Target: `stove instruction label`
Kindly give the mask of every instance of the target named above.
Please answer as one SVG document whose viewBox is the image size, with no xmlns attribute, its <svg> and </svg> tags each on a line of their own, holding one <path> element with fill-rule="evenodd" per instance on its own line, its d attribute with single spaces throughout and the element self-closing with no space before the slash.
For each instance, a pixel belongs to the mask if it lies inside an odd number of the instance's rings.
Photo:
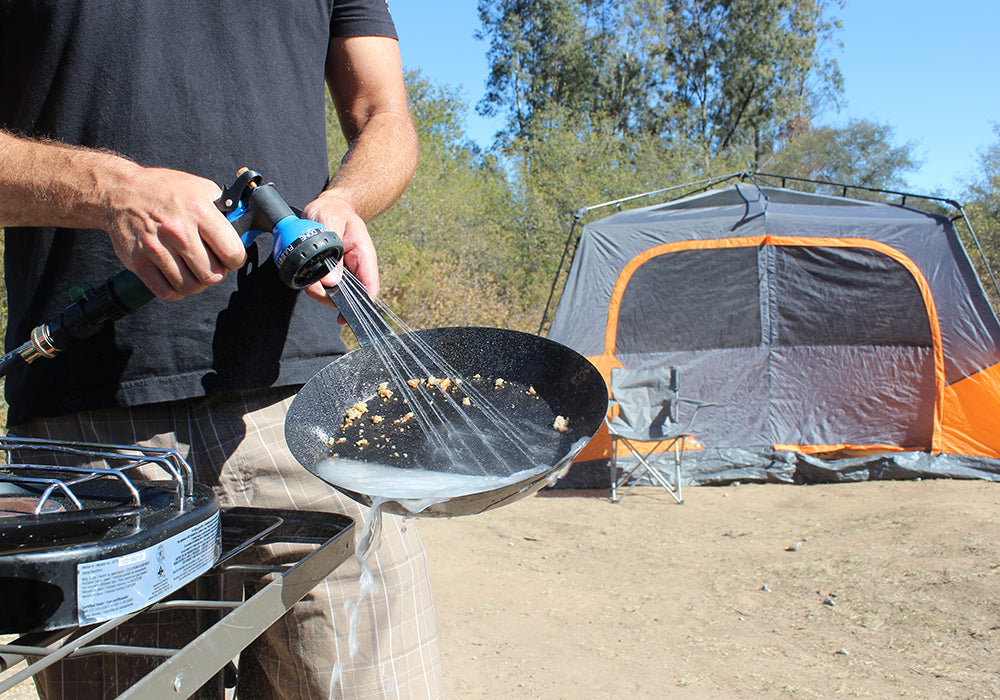
<svg viewBox="0 0 1000 700">
<path fill-rule="evenodd" d="M 220 513 L 216 512 L 213 516 L 189 529 L 148 548 L 115 558 L 77 564 L 77 586 L 78 620 L 80 625 L 96 623 L 139 610 L 158 601 L 193 580 L 213 566 L 217 558 L 220 527 Z"/>
</svg>

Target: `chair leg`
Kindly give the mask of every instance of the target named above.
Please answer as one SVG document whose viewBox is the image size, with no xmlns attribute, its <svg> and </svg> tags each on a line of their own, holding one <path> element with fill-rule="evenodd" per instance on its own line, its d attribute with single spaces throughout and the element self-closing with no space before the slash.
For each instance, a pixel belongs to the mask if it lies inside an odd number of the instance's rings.
<svg viewBox="0 0 1000 700">
<path fill-rule="evenodd" d="M 678 504 L 683 504 L 683 500 L 681 478 L 681 465 L 683 457 L 684 447 L 684 438 L 683 436 L 675 440 L 674 447 L 675 477 L 676 491 L 673 495 Z"/>
<path fill-rule="evenodd" d="M 616 495 L 618 478 L 617 477 L 617 458 L 617 447 L 616 442 L 612 437 L 611 442 L 611 451 L 609 463 L 610 465 L 610 499 L 612 503 L 617 503 Z"/>
<path fill-rule="evenodd" d="M 612 439 L 611 466 L 611 503 L 618 503 L 626 497 L 638 483 L 638 474 L 648 469 L 646 462 L 648 455 L 642 456 L 628 440 L 623 440 L 628 450 L 635 456 L 639 463 L 635 469 L 622 469 L 618 475 L 617 458 L 617 440 Z M 618 491 L 627 484 L 623 493 Z"/>
<path fill-rule="evenodd" d="M 644 470 L 648 474 L 664 488 L 678 504 L 683 503 L 681 492 L 680 471 L 680 458 L 678 449 L 683 450 L 683 438 L 675 438 L 671 446 L 674 453 L 675 481 L 672 485 L 656 467 L 655 464 L 648 461 L 652 451 L 647 455 L 644 464 Z"/>
<path fill-rule="evenodd" d="M 638 462 L 635 469 L 624 471 L 620 478 L 616 477 L 615 470 L 617 452 L 613 447 L 611 460 L 612 468 L 612 487 L 611 498 L 612 502 L 620 502 L 638 483 L 639 478 L 643 473 L 648 474 L 651 479 L 665 489 L 678 504 L 683 503 L 681 492 L 680 475 L 680 462 L 683 451 L 683 436 L 672 439 L 672 444 L 667 447 L 668 450 L 672 448 L 674 452 L 675 468 L 674 467 L 676 483 L 672 484 L 656 466 L 649 459 L 663 441 L 659 442 L 645 455 L 641 454 L 628 440 L 624 440 L 626 446 Z M 619 495 L 616 490 L 625 484 L 626 480 L 630 481 L 627 489 Z"/>
</svg>

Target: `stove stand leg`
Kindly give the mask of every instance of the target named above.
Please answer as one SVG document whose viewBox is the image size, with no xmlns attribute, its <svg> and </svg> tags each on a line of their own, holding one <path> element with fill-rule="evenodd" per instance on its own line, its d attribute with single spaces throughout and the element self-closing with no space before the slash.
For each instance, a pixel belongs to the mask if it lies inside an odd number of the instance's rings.
<svg viewBox="0 0 1000 700">
<path fill-rule="evenodd" d="M 225 700 L 225 691 L 227 687 L 231 688 L 235 687 L 236 666 L 234 662 L 230 661 L 225 668 L 218 673 L 192 696 L 194 700 Z M 223 593 L 222 573 L 203 575 L 194 582 L 194 599 L 201 601 L 211 601 L 220 600 Z M 195 612 L 196 636 L 199 636 L 214 626 L 222 617 L 222 611 L 217 608 L 197 608 Z"/>
</svg>

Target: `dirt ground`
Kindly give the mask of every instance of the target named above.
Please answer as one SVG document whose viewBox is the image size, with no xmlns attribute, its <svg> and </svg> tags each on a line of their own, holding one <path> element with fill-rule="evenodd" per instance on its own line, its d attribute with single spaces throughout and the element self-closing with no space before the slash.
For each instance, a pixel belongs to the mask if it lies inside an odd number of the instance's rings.
<svg viewBox="0 0 1000 700">
<path fill-rule="evenodd" d="M 642 488 L 616 505 L 601 491 L 551 491 L 478 516 L 421 520 L 418 524 L 430 556 L 450 698 L 704 698 L 793 697 L 804 698 L 979 698 L 1000 696 L 1000 507 L 1000 484 L 943 480 L 802 486 L 760 485 L 688 488 L 684 505 L 676 505 L 664 492 Z M 3 698 L 32 698 L 35 693 L 21 687 Z"/>
<path fill-rule="evenodd" d="M 688 488 L 684 505 L 676 505 L 664 492 L 646 489 L 612 505 L 601 491 L 553 491 L 467 519 L 420 521 L 419 527 L 430 554 L 450 698 L 469 698 L 858 697 L 979 698 L 1000 696 L 1000 537 L 1000 484 L 941 480 L 804 486 L 760 485 Z"/>
</svg>

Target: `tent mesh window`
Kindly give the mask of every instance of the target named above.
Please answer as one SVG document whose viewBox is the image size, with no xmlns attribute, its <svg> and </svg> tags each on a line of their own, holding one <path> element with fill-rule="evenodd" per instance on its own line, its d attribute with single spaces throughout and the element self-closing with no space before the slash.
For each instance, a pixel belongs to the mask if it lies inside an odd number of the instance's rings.
<svg viewBox="0 0 1000 700">
<path fill-rule="evenodd" d="M 927 311 L 919 289 L 910 272 L 895 260 L 875 250 L 859 248 L 765 246 L 762 255 L 771 271 L 775 323 L 772 329 L 771 345 L 893 345 L 931 347 L 933 342 Z"/>
<path fill-rule="evenodd" d="M 907 268 L 878 251 L 868 249 L 770 245 L 758 247 L 683 250 L 655 256 L 635 270 L 624 292 L 618 316 L 616 353 L 633 354 L 721 348 L 819 345 L 932 347 L 932 335 L 927 311 L 918 286 Z"/>
<path fill-rule="evenodd" d="M 639 267 L 632 276 L 623 294 L 619 314 L 616 350 L 617 354 L 639 354 L 686 350 L 703 350 L 715 348 L 754 347 L 761 345 L 761 321 L 758 294 L 759 281 L 757 251 L 753 246 L 740 248 L 683 250 L 654 257 Z"/>
</svg>

